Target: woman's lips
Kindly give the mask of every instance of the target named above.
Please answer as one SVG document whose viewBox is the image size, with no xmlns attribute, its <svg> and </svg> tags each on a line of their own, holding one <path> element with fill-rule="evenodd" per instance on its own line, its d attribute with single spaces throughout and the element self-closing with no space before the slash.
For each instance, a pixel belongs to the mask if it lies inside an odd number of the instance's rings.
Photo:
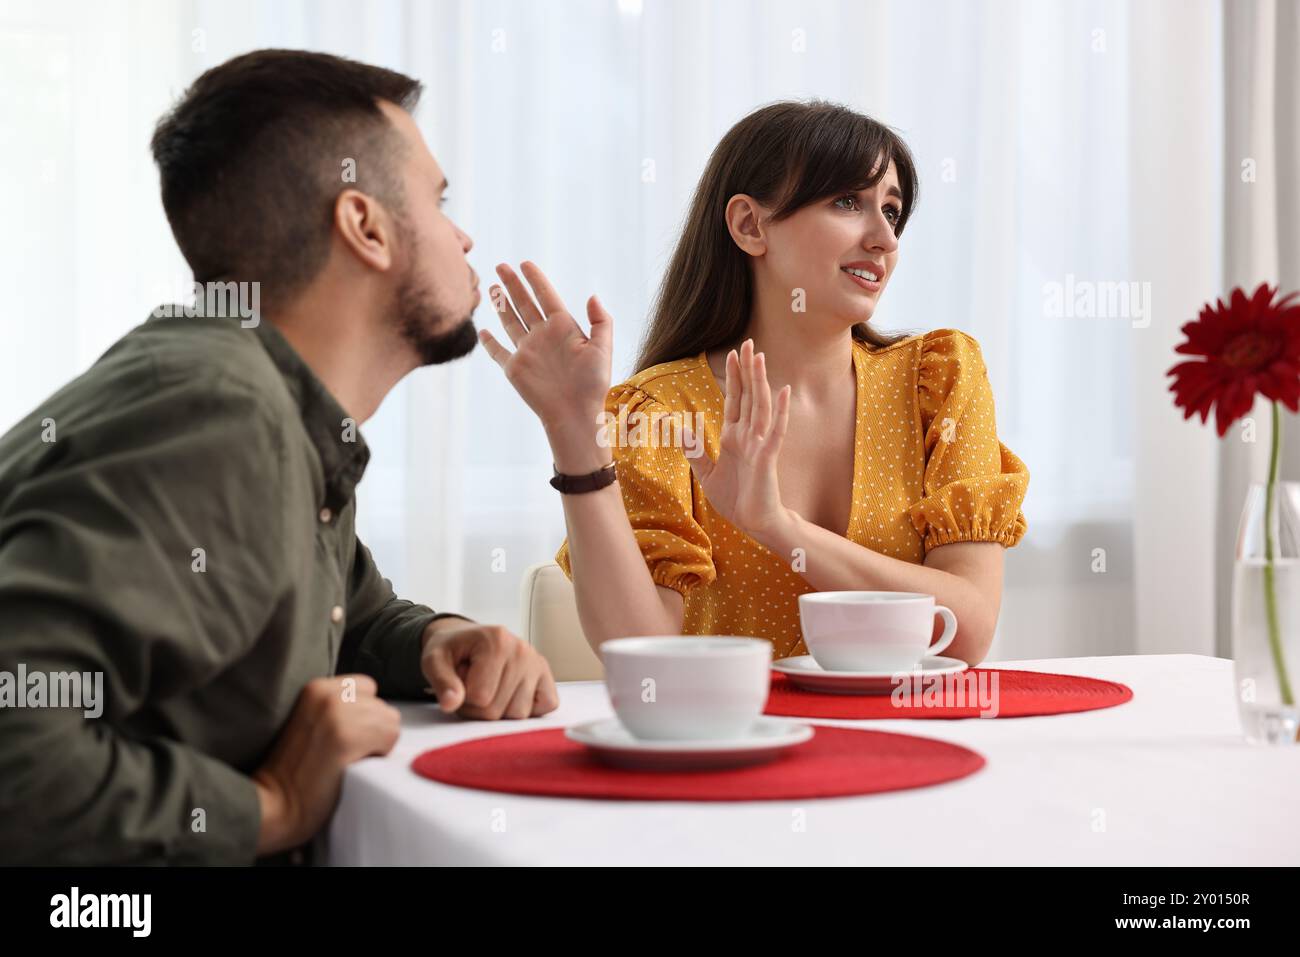
<svg viewBox="0 0 1300 957">
<path fill-rule="evenodd" d="M 865 279 L 843 270 L 841 270 L 849 279 L 868 291 L 878 292 L 882 289 L 881 285 L 878 281 L 874 282 Z"/>
</svg>

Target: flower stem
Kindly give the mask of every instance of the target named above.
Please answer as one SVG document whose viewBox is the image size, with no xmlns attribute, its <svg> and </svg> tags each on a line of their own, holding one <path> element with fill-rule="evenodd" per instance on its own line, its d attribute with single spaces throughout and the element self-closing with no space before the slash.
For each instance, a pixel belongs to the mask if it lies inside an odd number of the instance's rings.
<svg viewBox="0 0 1300 957">
<path fill-rule="evenodd" d="M 1266 490 L 1264 586 L 1270 648 L 1278 677 L 1283 706 L 1294 706 L 1294 698 L 1288 676 L 1280 637 L 1274 576 L 1274 547 L 1272 531 L 1272 519 L 1279 458 L 1280 435 L 1279 402 L 1272 401 L 1272 433 L 1269 472 Z"/>
</svg>

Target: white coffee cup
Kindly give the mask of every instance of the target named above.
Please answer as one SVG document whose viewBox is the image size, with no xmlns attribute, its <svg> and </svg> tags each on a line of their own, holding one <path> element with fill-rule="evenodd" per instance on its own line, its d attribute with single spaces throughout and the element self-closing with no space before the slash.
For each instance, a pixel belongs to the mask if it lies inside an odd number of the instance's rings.
<svg viewBox="0 0 1300 957">
<path fill-rule="evenodd" d="M 703 636 L 643 636 L 607 640 L 599 646 L 611 702 L 620 721 L 634 737 L 652 740 L 686 740 L 729 739 L 743 736 L 762 714 L 769 692 L 772 645 L 768 640 L 745 637 Z"/>
<path fill-rule="evenodd" d="M 903 671 L 913 669 L 923 657 L 941 654 L 956 637 L 957 619 L 948 607 L 936 605 L 934 595 L 907 592 L 835 591 L 807 593 L 799 596 L 801 628 L 806 646 L 816 663 L 827 671 Z M 935 613 L 944 617 L 945 628 L 938 642 L 930 646 Z"/>
</svg>

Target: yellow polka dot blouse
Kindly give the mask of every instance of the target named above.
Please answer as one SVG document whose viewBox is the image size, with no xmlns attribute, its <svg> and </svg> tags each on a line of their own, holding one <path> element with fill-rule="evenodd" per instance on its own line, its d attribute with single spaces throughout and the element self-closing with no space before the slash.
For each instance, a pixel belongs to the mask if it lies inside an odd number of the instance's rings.
<svg viewBox="0 0 1300 957">
<path fill-rule="evenodd" d="M 957 329 L 940 329 L 877 349 L 853 340 L 858 405 L 853 492 L 848 538 L 864 547 L 901 560 L 921 564 L 930 548 L 954 542 L 997 542 L 1011 548 L 1028 529 L 1021 507 L 1030 477 L 1026 465 L 997 439 L 993 395 L 977 340 Z M 800 631 L 797 597 L 815 589 L 783 558 L 746 535 L 710 507 L 680 445 L 619 443 L 612 422 L 609 431 L 616 470 L 630 522 L 654 583 L 678 590 L 684 597 L 684 633 L 764 637 L 773 642 L 775 658 L 806 654 Z M 691 426 L 703 412 L 705 449 L 712 460 L 718 457 L 724 395 L 702 354 L 645 369 L 608 392 L 605 411 L 619 418 L 620 435 L 636 433 L 634 412 L 654 422 L 675 412 Z M 571 579 L 567 539 L 555 558 Z"/>
</svg>

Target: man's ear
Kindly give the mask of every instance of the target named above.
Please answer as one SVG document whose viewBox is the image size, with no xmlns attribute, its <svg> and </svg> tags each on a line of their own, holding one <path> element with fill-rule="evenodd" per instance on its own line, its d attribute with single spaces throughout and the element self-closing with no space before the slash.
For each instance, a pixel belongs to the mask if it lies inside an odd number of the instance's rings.
<svg viewBox="0 0 1300 957">
<path fill-rule="evenodd" d="M 354 189 L 341 191 L 334 204 L 334 225 L 345 247 L 364 264 L 380 272 L 386 272 L 392 267 L 395 254 L 394 242 L 395 238 L 391 217 L 373 197 Z"/>
<path fill-rule="evenodd" d="M 725 210 L 725 217 L 729 232 L 734 241 L 743 251 L 752 256 L 760 256 L 766 252 L 765 217 L 768 211 L 751 196 L 744 194 L 737 194 L 730 197 Z"/>
</svg>

